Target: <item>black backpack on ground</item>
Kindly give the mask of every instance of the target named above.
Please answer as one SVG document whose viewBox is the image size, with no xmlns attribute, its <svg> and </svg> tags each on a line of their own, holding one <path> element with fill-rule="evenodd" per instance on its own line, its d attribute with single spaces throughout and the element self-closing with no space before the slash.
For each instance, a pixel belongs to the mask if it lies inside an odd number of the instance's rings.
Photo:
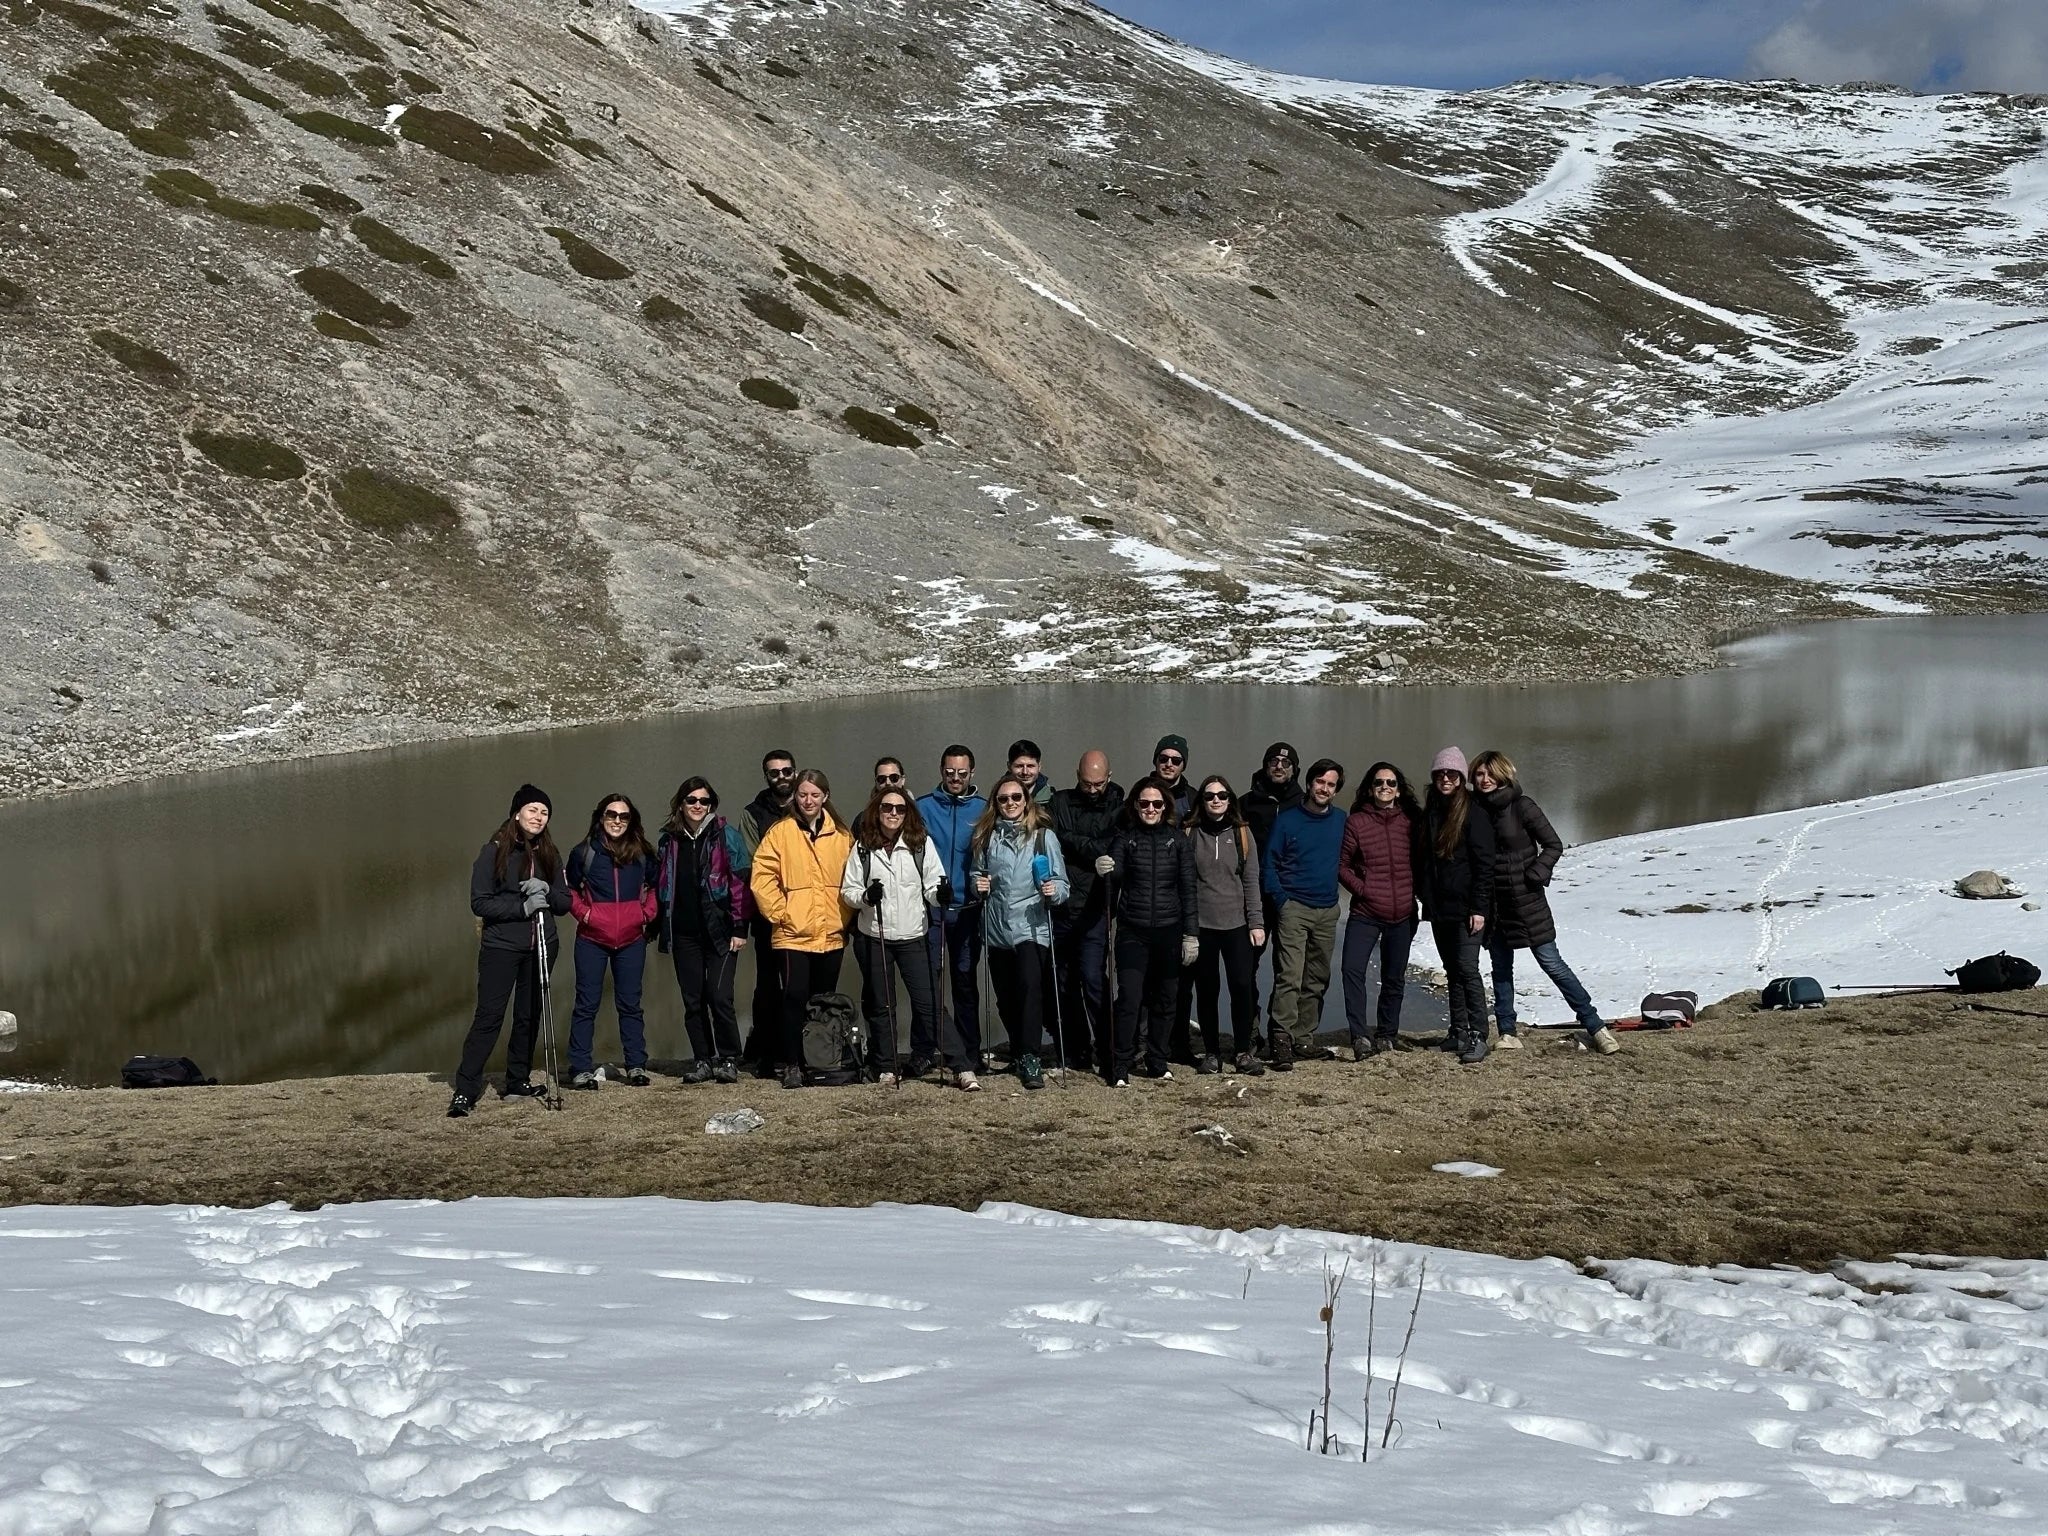
<svg viewBox="0 0 2048 1536">
<path fill-rule="evenodd" d="M 2032 988 L 2040 981 L 2040 969 L 2027 960 L 2001 953 L 1974 959 L 1955 970 L 1944 973 L 1954 978 L 1957 991 L 1967 994 L 2014 991 Z"/>
<path fill-rule="evenodd" d="M 122 1088 L 127 1089 L 145 1089 L 216 1085 L 219 1080 L 204 1075 L 199 1067 L 189 1058 L 148 1055 L 138 1055 L 130 1058 L 121 1069 Z"/>
<path fill-rule="evenodd" d="M 1760 1007 L 1767 1010 L 1788 1010 L 1825 1006 L 1825 993 L 1816 979 L 1809 977 L 1785 977 L 1772 980 L 1763 990 L 1760 999 Z"/>
<path fill-rule="evenodd" d="M 1639 1006 L 1640 1028 L 1647 1030 L 1690 1028 L 1695 1022 L 1698 1005 L 1698 994 L 1690 990 L 1645 994 Z"/>
<path fill-rule="evenodd" d="M 802 1033 L 803 1070 L 806 1083 L 815 1086 L 845 1086 L 862 1081 L 867 1044 L 865 1026 L 852 1000 L 843 994 L 831 993 L 814 996 L 808 1001 Z"/>
</svg>

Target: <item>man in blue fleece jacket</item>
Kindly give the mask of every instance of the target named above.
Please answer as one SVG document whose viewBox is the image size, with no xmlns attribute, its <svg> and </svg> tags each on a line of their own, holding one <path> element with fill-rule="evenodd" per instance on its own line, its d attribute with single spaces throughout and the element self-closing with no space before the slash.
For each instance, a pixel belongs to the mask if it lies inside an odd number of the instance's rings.
<svg viewBox="0 0 2048 1536">
<path fill-rule="evenodd" d="M 1268 1016 L 1268 1044 L 1273 1070 L 1290 1071 L 1297 1056 L 1318 1056 L 1313 1040 L 1330 978 L 1337 923 L 1339 894 L 1338 868 L 1345 818 L 1335 803 L 1344 781 L 1344 769 L 1335 760 L 1321 759 L 1309 766 L 1303 800 L 1277 814 L 1262 862 L 1263 888 L 1279 902 L 1273 983 Z"/>
</svg>

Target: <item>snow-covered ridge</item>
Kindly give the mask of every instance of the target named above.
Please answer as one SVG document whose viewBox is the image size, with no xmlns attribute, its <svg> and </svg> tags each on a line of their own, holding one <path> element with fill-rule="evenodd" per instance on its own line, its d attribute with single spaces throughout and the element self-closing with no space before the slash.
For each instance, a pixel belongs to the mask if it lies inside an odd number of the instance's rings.
<svg viewBox="0 0 2048 1536">
<path fill-rule="evenodd" d="M 1448 1531 L 1648 1533 L 1695 1515 L 1755 1536 L 1950 1536 L 1962 1529 L 2036 1529 L 2048 1512 L 2048 1264 L 1910 1257 L 1813 1274 L 1623 1262 L 1580 1268 L 1286 1229 L 1245 1233 L 1076 1219 L 1021 1207 L 825 1209 L 635 1200 L 367 1204 L 323 1210 L 21 1208 L 0 1213 L 0 1325 L 11 1343 L 0 1376 L 0 1531 L 118 1536 L 453 1530 L 639 1536 L 679 1529 L 817 1531 L 920 1531 L 1047 1529 L 1149 1532 Z M 1322 1383 L 1324 1274 L 1349 1267 L 1333 1326 L 1332 1457 L 1302 1448 Z M 1369 1401 L 1375 1442 L 1361 1462 Z"/>
</svg>

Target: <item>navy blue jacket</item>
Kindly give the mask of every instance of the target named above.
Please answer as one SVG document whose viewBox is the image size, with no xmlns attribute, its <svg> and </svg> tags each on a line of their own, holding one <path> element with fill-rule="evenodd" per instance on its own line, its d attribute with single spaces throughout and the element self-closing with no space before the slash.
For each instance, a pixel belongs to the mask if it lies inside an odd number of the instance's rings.
<svg viewBox="0 0 2048 1536">
<path fill-rule="evenodd" d="M 1262 860 L 1262 889 L 1277 902 L 1297 902 L 1310 908 L 1336 907 L 1339 899 L 1339 864 L 1346 814 L 1333 803 L 1320 815 L 1313 813 L 1306 800 L 1279 811 Z"/>
</svg>

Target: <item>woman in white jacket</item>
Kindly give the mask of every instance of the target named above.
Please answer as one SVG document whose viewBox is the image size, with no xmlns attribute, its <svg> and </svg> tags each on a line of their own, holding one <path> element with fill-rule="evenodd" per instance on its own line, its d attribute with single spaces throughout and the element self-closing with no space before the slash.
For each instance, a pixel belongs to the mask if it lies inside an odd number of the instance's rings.
<svg viewBox="0 0 2048 1536">
<path fill-rule="evenodd" d="M 842 879 L 841 897 L 858 912 L 853 943 L 863 979 L 862 1004 L 871 1043 L 871 1065 L 883 1085 L 898 1082 L 897 1033 L 894 1014 L 895 979 L 900 975 L 911 1002 L 915 1039 L 937 1038 L 936 1007 L 927 937 L 930 907 L 947 907 L 953 899 L 941 862 L 911 796 L 900 787 L 878 787 L 857 823 L 858 833 Z M 959 1087 L 975 1089 L 973 1063 L 961 1059 L 956 1042 L 947 1042 L 947 1054 Z"/>
</svg>

